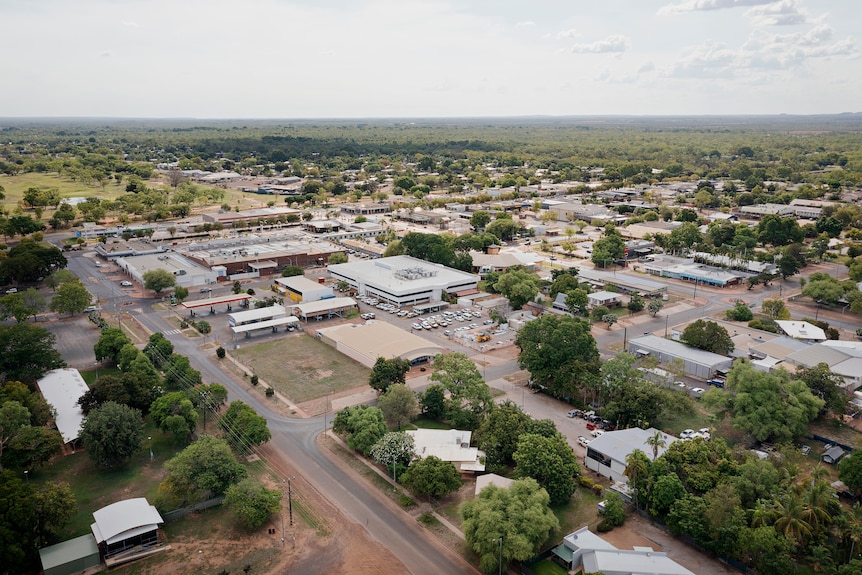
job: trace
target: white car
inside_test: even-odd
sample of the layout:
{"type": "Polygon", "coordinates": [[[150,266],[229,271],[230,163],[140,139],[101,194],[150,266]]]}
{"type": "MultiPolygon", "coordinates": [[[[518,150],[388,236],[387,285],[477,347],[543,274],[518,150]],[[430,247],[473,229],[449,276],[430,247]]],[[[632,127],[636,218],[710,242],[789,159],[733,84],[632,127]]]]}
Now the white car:
{"type": "Polygon", "coordinates": [[[120,282],[120,285],[123,287],[133,287],[133,283],[127,280],[124,280],[120,282]]]}
{"type": "Polygon", "coordinates": [[[680,434],[680,439],[685,440],[687,440],[692,439],[695,433],[693,429],[684,429],[680,434]]]}
{"type": "Polygon", "coordinates": [[[586,437],[582,436],[578,436],[578,441],[582,446],[586,447],[588,446],[590,442],[586,437]]]}
{"type": "Polygon", "coordinates": [[[592,436],[595,437],[599,437],[603,435],[604,433],[604,431],[599,429],[595,429],[591,431],[592,436]]]}
{"type": "Polygon", "coordinates": [[[701,394],[705,391],[703,388],[697,387],[695,387],[691,389],[691,391],[692,393],[701,394]]]}

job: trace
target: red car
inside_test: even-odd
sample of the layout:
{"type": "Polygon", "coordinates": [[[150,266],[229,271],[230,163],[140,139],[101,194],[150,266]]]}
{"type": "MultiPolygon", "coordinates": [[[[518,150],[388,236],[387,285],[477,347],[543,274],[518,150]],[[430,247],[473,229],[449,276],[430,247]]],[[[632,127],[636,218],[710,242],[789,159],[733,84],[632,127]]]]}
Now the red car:
{"type": "Polygon", "coordinates": [[[587,430],[594,430],[596,427],[594,423],[590,421],[591,422],[587,422],[586,426],[587,430]]]}

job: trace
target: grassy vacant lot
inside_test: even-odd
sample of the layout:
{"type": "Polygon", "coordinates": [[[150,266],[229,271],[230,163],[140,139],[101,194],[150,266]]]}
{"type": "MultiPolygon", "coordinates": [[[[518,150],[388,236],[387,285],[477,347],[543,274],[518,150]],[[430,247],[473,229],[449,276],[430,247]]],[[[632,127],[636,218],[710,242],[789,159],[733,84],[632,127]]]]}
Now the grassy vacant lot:
{"type": "Polygon", "coordinates": [[[103,188],[97,184],[88,184],[73,181],[57,174],[45,173],[27,173],[14,176],[5,176],[0,179],[0,183],[5,189],[6,198],[3,202],[3,207],[10,211],[15,208],[23,196],[24,191],[31,187],[47,189],[57,188],[62,198],[73,197],[87,197],[98,196],[106,198],[116,197],[125,192],[124,185],[117,185],[113,180],[103,188]]]}
{"type": "Polygon", "coordinates": [[[230,352],[234,357],[275,389],[296,403],[300,403],[321,397],[328,393],[336,393],[367,384],[371,370],[348,358],[333,348],[313,337],[305,335],[294,337],[249,346],[230,352]]]}

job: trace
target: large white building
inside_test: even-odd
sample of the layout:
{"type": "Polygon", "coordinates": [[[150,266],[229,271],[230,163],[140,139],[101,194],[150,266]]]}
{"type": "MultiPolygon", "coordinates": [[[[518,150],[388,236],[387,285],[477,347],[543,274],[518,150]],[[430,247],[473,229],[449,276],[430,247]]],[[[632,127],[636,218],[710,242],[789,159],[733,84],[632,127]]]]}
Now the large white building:
{"type": "MultiPolygon", "coordinates": [[[[653,454],[653,448],[647,443],[648,439],[654,436],[657,430],[653,428],[646,429],[636,428],[627,429],[607,432],[593,440],[587,447],[585,466],[593,471],[614,481],[627,483],[628,479],[625,474],[627,456],[636,449],[641,450],[650,460],[654,459],[653,454]]],[[[665,444],[664,448],[660,446],[657,453],[659,457],[678,439],[661,431],[665,444]]]]}
{"type": "Polygon", "coordinates": [[[37,381],[38,387],[46,401],[55,409],[55,424],[63,439],[63,444],[68,444],[77,440],[83,424],[84,416],[78,401],[89,389],[79,371],[71,368],[63,368],[50,371],[37,381]]]}
{"type": "Polygon", "coordinates": [[[437,355],[445,351],[442,347],[423,338],[412,334],[386,322],[373,320],[362,324],[348,323],[316,330],[316,335],[323,341],[334,347],[342,353],[371,369],[379,356],[388,359],[396,358],[406,359],[414,365],[432,360],[437,355]]]}
{"type": "Polygon", "coordinates": [[[408,256],[394,256],[392,257],[330,265],[328,269],[334,280],[344,281],[357,290],[360,295],[367,294],[400,306],[440,301],[444,292],[455,292],[468,289],[474,289],[478,286],[479,276],[408,256]]]}

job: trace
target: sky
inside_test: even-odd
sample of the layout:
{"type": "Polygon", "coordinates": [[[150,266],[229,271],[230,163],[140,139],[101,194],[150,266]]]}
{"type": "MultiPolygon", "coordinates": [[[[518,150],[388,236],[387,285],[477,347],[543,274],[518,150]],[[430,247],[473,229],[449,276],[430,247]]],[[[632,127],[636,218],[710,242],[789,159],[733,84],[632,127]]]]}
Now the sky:
{"type": "Polygon", "coordinates": [[[862,0],[53,0],[0,0],[0,117],[269,118],[414,118],[494,116],[803,114],[862,112],[862,48],[856,35],[862,34],[862,0]]]}

